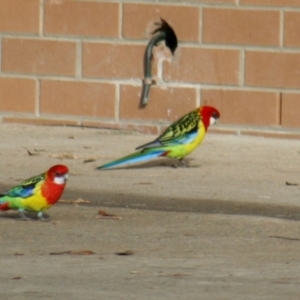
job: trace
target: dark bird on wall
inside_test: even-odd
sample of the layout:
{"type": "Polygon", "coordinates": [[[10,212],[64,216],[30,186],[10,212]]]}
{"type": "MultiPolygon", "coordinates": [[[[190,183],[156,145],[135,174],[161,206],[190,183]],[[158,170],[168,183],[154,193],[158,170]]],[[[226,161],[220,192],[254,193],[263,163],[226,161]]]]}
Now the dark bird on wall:
{"type": "MultiPolygon", "coordinates": [[[[157,44],[157,43],[163,40],[165,40],[165,43],[168,48],[169,48],[173,55],[178,45],[177,37],[174,31],[170,25],[163,19],[161,17],[161,23],[155,23],[155,25],[160,25],[157,29],[152,32],[153,35],[155,35],[152,39],[156,39],[155,44],[156,46],[157,44]],[[158,33],[157,35],[154,34],[158,33]]],[[[150,44],[151,40],[149,43],[150,44]]]]}
{"type": "Polygon", "coordinates": [[[157,29],[152,32],[154,35],[148,44],[145,52],[144,59],[144,75],[143,88],[142,92],[141,101],[142,107],[146,105],[148,101],[150,86],[153,84],[151,71],[152,53],[153,47],[156,46],[160,42],[164,40],[166,45],[170,50],[173,56],[178,44],[177,36],[172,28],[165,20],[161,18],[161,23],[155,23],[155,25],[160,25],[157,29]]]}

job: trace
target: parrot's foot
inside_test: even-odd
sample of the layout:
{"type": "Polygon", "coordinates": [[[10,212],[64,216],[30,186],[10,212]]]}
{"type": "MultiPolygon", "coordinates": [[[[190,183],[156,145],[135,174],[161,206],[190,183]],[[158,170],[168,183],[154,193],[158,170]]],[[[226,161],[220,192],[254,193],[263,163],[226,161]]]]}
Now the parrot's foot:
{"type": "Polygon", "coordinates": [[[49,222],[52,220],[50,218],[46,218],[42,217],[38,219],[41,221],[45,222],[49,222]]]}
{"type": "Polygon", "coordinates": [[[184,159],[179,159],[177,163],[172,164],[173,169],[174,168],[178,168],[182,167],[185,168],[189,167],[189,163],[183,160],[184,159]]]}
{"type": "Polygon", "coordinates": [[[44,218],[43,213],[42,211],[37,214],[39,220],[45,222],[49,222],[50,220],[50,218],[44,218]]]}
{"type": "Polygon", "coordinates": [[[26,216],[25,217],[24,211],[19,211],[20,217],[21,217],[20,220],[25,221],[32,221],[35,219],[30,218],[26,216]]]}

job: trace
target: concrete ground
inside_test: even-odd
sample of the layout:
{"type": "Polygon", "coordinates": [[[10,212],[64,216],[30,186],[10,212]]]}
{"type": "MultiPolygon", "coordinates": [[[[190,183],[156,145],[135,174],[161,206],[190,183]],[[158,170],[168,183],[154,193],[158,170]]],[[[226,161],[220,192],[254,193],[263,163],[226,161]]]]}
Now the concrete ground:
{"type": "Polygon", "coordinates": [[[91,129],[28,126],[0,124],[0,189],[4,191],[29,177],[40,173],[57,163],[66,164],[70,169],[70,178],[61,202],[48,211],[51,222],[19,222],[17,212],[4,212],[0,214],[0,299],[229,299],[299,299],[300,285],[300,179],[299,175],[300,141],[208,134],[201,147],[189,156],[190,168],[171,168],[172,160],[164,159],[131,168],[103,171],[95,171],[96,166],[132,152],[136,146],[149,141],[155,137],[129,133],[91,129]],[[114,218],[97,218],[99,209],[114,215],[114,218]]]}

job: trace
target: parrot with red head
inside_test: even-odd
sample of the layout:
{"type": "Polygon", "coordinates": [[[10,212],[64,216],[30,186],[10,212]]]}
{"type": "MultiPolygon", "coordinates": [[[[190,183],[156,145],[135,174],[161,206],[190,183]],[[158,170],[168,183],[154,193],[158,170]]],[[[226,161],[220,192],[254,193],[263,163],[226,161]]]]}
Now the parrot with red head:
{"type": "Polygon", "coordinates": [[[32,220],[24,214],[25,211],[32,212],[36,212],[39,219],[43,221],[48,221],[50,220],[43,217],[43,212],[48,209],[59,200],[65,188],[68,177],[68,173],[69,171],[67,167],[63,165],[56,165],[51,167],[48,171],[39,175],[30,178],[26,180],[19,185],[14,187],[4,194],[0,196],[0,211],[4,211],[12,209],[14,210],[18,210],[22,220],[32,220]]]}
{"type": "Polygon", "coordinates": [[[143,145],[136,148],[137,152],[97,167],[97,169],[107,169],[115,167],[122,167],[129,164],[144,162],[159,157],[164,157],[175,158],[180,161],[195,150],[202,142],[209,126],[215,124],[220,117],[220,113],[216,108],[209,106],[202,106],[185,115],[170,125],[158,138],[151,142],[143,145]]]}

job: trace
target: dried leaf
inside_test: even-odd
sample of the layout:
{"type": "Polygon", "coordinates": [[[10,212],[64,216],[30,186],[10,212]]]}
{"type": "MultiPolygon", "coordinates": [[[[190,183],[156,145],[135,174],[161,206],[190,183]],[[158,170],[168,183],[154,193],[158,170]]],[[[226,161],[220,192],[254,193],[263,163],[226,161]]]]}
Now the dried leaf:
{"type": "Polygon", "coordinates": [[[61,199],[60,201],[59,199],[59,203],[65,203],[72,204],[73,202],[73,200],[65,200],[61,199]]]}
{"type": "Polygon", "coordinates": [[[61,223],[61,221],[52,221],[52,225],[56,225],[61,223]]]}
{"type": "Polygon", "coordinates": [[[87,159],[82,162],[86,163],[94,162],[97,160],[94,158],[89,158],[91,159],[87,159]]]}
{"type": "Polygon", "coordinates": [[[121,217],[111,214],[110,214],[103,210],[99,210],[98,212],[98,216],[95,217],[99,219],[101,218],[106,219],[115,219],[120,220],[121,218],[121,217]]]}
{"type": "Polygon", "coordinates": [[[71,251],[70,254],[75,255],[91,255],[96,254],[92,251],[88,250],[84,250],[80,251],[71,251]]]}
{"type": "Polygon", "coordinates": [[[71,251],[64,251],[62,252],[51,252],[48,254],[53,255],[57,255],[70,254],[71,251]]]}
{"type": "Polygon", "coordinates": [[[66,153],[62,154],[49,154],[49,158],[50,157],[61,159],[77,159],[77,156],[71,153],[66,153]]]}
{"type": "Polygon", "coordinates": [[[135,254],[134,253],[134,252],[130,250],[126,250],[126,251],[114,253],[117,255],[122,256],[127,256],[135,254]]]}
{"type": "Polygon", "coordinates": [[[98,213],[99,215],[104,216],[115,216],[111,214],[110,214],[103,210],[99,210],[98,213]]]}
{"type": "Polygon", "coordinates": [[[88,200],[86,200],[79,198],[76,200],[63,200],[63,199],[58,202],[62,203],[75,204],[86,203],[90,203],[90,201],[88,200]]]}
{"type": "Polygon", "coordinates": [[[54,252],[48,253],[51,255],[57,255],[70,254],[71,251],[64,251],[62,252],[54,252]]]}
{"type": "Polygon", "coordinates": [[[68,139],[74,139],[76,137],[72,136],[68,136],[68,139]]]}
{"type": "Polygon", "coordinates": [[[279,236],[269,236],[269,238],[284,239],[284,240],[295,241],[300,241],[300,239],[298,238],[294,238],[279,236]]]}
{"type": "Polygon", "coordinates": [[[16,256],[23,256],[25,254],[21,253],[16,252],[16,253],[13,254],[16,256]]]}
{"type": "Polygon", "coordinates": [[[12,278],[14,280],[18,280],[22,278],[21,276],[16,276],[12,278]]]}
{"type": "Polygon", "coordinates": [[[71,255],[91,255],[96,254],[92,251],[88,250],[82,250],[80,251],[71,251],[55,252],[48,253],[51,255],[62,255],[66,254],[71,255]]]}
{"type": "Polygon", "coordinates": [[[150,185],[154,183],[151,182],[141,182],[137,183],[134,183],[134,185],[150,185]]]}
{"type": "Polygon", "coordinates": [[[78,203],[76,204],[81,203],[90,203],[90,201],[88,200],[83,199],[79,198],[76,200],[74,200],[74,203],[78,203]]]}
{"type": "Polygon", "coordinates": [[[29,155],[29,156],[33,156],[38,155],[38,153],[34,153],[30,151],[26,148],[25,148],[27,152],[29,155]]]}
{"type": "Polygon", "coordinates": [[[130,274],[141,274],[141,271],[137,270],[132,270],[131,269],[130,274]]]}
{"type": "Polygon", "coordinates": [[[300,184],[296,183],[286,182],[286,185],[289,186],[297,186],[300,184]]]}

